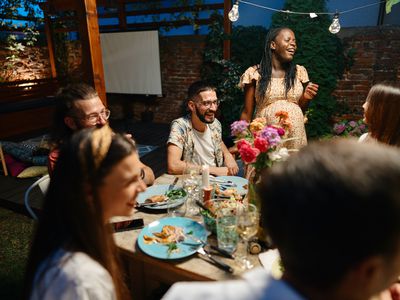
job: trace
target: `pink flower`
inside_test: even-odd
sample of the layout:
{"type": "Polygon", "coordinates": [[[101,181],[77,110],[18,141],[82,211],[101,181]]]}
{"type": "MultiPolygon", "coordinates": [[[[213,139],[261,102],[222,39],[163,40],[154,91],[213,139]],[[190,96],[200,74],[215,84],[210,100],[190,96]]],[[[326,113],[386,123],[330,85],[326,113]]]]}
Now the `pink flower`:
{"type": "Polygon", "coordinates": [[[242,147],[251,147],[251,144],[247,141],[248,140],[242,139],[237,142],[237,147],[239,151],[242,147]]]}
{"type": "Polygon", "coordinates": [[[251,146],[243,145],[239,150],[240,155],[242,159],[245,163],[254,163],[256,160],[258,155],[260,154],[260,150],[256,148],[252,148],[251,146]]]}
{"type": "Polygon", "coordinates": [[[269,144],[267,140],[263,138],[259,137],[256,137],[254,141],[254,147],[260,150],[260,152],[266,152],[269,148],[269,144]]]}

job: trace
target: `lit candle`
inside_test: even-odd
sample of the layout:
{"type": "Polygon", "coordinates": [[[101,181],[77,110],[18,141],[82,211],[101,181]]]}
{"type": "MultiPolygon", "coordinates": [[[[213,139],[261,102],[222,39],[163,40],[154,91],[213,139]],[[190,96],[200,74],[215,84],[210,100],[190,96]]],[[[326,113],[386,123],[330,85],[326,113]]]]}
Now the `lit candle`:
{"type": "Polygon", "coordinates": [[[210,186],[209,175],[209,166],[207,165],[203,165],[202,168],[202,186],[204,187],[208,187],[210,186]]]}

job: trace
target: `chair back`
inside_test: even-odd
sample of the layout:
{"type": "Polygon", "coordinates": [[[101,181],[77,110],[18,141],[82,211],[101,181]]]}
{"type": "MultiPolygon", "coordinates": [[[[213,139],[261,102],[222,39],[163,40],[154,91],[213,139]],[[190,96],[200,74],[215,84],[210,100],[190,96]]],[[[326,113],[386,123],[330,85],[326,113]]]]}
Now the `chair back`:
{"type": "Polygon", "coordinates": [[[24,203],[27,210],[33,219],[37,220],[38,218],[36,214],[31,207],[29,202],[30,202],[29,196],[32,190],[37,186],[40,190],[43,196],[45,195],[49,186],[50,181],[50,177],[49,175],[45,175],[33,183],[26,191],[24,195],[24,203]]]}

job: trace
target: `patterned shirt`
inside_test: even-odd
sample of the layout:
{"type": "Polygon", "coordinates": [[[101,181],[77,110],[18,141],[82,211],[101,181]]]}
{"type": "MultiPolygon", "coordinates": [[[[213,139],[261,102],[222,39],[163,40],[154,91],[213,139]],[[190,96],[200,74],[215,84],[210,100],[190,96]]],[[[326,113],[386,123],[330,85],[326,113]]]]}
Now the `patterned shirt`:
{"type": "MultiPolygon", "coordinates": [[[[167,144],[171,143],[182,149],[182,160],[187,162],[194,163],[201,161],[194,149],[194,143],[193,139],[194,133],[190,114],[180,118],[173,121],[171,125],[171,129],[167,144]]],[[[222,138],[222,131],[220,122],[216,118],[213,123],[207,125],[211,131],[211,136],[213,143],[215,162],[216,166],[219,167],[223,166],[223,153],[221,148],[222,138]]]]}

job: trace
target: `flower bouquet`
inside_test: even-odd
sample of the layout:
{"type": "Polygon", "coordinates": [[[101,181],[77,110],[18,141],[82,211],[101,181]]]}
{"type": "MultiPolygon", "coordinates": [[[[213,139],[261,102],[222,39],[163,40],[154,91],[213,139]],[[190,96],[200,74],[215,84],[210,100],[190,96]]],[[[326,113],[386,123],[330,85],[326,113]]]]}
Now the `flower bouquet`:
{"type": "Polygon", "coordinates": [[[245,164],[253,166],[257,175],[265,168],[270,167],[276,161],[286,160],[289,155],[287,148],[282,147],[283,142],[290,140],[285,138],[285,134],[292,127],[288,120],[288,112],[280,111],[275,114],[279,121],[277,125],[267,125],[265,118],[256,118],[250,123],[244,120],[236,121],[231,125],[231,132],[233,137],[234,135],[236,145],[241,158],[245,164]]]}

